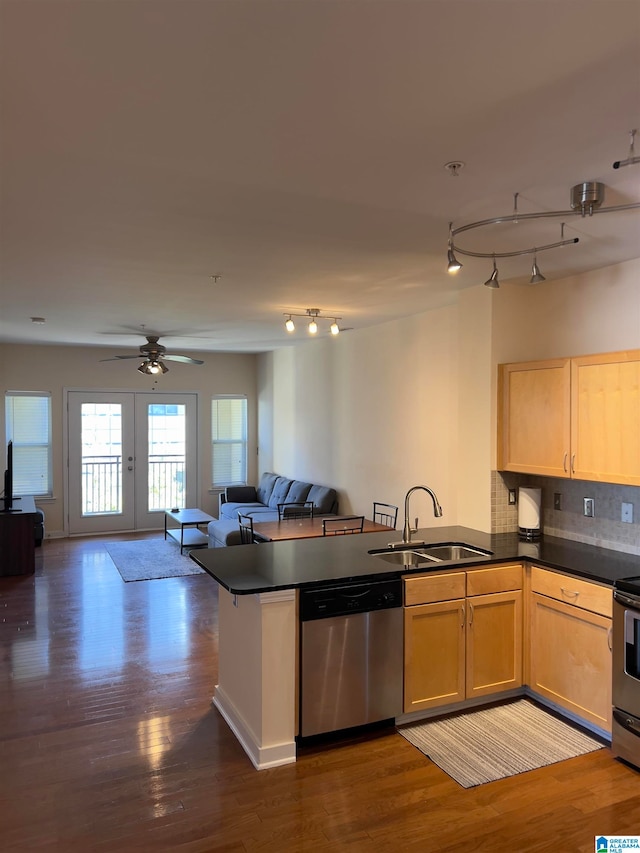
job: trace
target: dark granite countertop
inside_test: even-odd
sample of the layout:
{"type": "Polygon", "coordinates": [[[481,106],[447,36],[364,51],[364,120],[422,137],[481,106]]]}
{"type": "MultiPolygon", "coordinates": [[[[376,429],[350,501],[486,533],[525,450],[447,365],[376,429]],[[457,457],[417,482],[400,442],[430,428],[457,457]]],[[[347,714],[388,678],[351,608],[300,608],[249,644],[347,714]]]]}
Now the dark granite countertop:
{"type": "Polygon", "coordinates": [[[394,566],[370,554],[370,550],[385,548],[389,543],[401,540],[401,531],[394,531],[320,538],[278,541],[261,544],[190,551],[190,557],[230,593],[242,595],[325,584],[437,571],[460,565],[478,566],[516,560],[529,560],[543,566],[587,579],[609,584],[620,578],[640,575],[640,556],[611,550],[555,537],[543,537],[537,543],[521,542],[516,534],[502,534],[492,535],[464,527],[421,528],[412,538],[429,543],[464,542],[492,552],[491,556],[461,561],[441,562],[411,570],[394,566]]]}

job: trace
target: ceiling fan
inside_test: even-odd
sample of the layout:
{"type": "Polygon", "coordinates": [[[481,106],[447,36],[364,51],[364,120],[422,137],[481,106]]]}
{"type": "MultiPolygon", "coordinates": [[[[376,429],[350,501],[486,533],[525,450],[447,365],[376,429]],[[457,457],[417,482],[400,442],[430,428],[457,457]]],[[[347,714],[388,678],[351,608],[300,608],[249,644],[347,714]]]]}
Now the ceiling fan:
{"type": "Polygon", "coordinates": [[[129,355],[121,355],[106,359],[100,361],[107,361],[129,359],[138,359],[143,358],[144,360],[137,369],[142,373],[148,375],[165,374],[170,370],[164,362],[168,360],[183,363],[201,365],[204,361],[183,355],[167,354],[166,349],[163,345],[159,344],[159,336],[155,335],[145,335],[147,343],[139,346],[139,354],[129,355]]]}

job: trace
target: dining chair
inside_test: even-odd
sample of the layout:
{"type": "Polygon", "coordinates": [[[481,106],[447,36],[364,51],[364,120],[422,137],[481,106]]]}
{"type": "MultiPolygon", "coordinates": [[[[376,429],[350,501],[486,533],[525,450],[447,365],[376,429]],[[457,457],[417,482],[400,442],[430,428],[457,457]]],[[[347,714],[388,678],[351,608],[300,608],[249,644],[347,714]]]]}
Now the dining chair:
{"type": "Polygon", "coordinates": [[[377,502],[373,502],[373,521],[395,529],[397,524],[398,507],[387,503],[377,502]]]}
{"type": "Polygon", "coordinates": [[[287,519],[300,518],[313,518],[314,514],[314,505],[313,501],[298,501],[278,504],[278,513],[280,521],[287,519]]]}
{"type": "Polygon", "coordinates": [[[241,544],[252,544],[256,542],[253,524],[253,519],[250,515],[245,515],[239,512],[238,515],[240,538],[241,544]]]}
{"type": "Polygon", "coordinates": [[[364,516],[340,516],[342,517],[323,518],[323,536],[362,533],[364,524],[364,516]]]}

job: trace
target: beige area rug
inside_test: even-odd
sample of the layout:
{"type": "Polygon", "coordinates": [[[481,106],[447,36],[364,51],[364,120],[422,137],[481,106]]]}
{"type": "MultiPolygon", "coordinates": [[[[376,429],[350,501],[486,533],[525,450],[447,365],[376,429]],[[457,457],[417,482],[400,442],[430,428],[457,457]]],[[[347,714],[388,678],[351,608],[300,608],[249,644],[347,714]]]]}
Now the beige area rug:
{"type": "Polygon", "coordinates": [[[399,733],[415,746],[465,789],[551,764],[602,748],[601,742],[526,700],[519,701],[416,725],[399,728],[399,733]]]}
{"type": "Polygon", "coordinates": [[[206,574],[189,556],[187,552],[181,556],[179,544],[171,540],[136,540],[110,543],[106,549],[119,572],[125,582],[168,578],[200,574],[206,574]]]}

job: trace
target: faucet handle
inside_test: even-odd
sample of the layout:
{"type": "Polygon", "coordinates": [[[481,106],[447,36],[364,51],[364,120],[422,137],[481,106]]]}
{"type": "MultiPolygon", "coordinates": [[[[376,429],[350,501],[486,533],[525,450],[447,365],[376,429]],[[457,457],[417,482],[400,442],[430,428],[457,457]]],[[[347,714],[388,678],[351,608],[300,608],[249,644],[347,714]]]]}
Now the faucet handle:
{"type": "Polygon", "coordinates": [[[417,516],[415,519],[415,525],[414,532],[417,531],[417,530],[419,526],[419,519],[417,516]]]}

